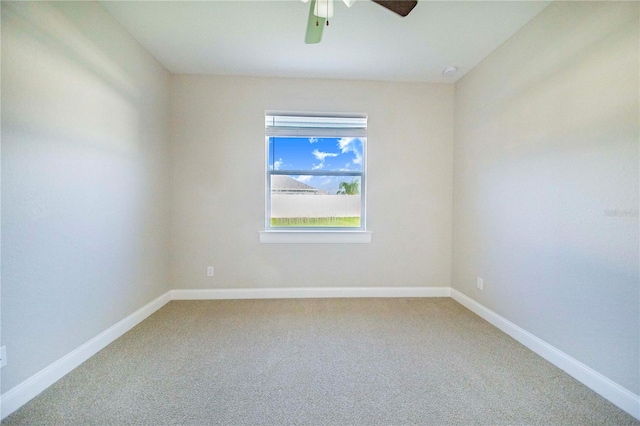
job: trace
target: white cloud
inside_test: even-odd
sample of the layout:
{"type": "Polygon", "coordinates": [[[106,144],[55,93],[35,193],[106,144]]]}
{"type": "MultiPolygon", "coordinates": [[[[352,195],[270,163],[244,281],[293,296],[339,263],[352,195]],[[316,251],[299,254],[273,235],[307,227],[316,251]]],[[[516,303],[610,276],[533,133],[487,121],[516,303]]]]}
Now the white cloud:
{"type": "Polygon", "coordinates": [[[323,162],[324,162],[325,158],[328,157],[336,157],[340,154],[334,153],[322,152],[317,149],[315,149],[312,153],[315,157],[317,159],[323,162]]]}
{"type": "Polygon", "coordinates": [[[358,148],[354,142],[360,140],[357,138],[342,138],[338,140],[338,146],[343,154],[345,153],[352,152],[354,155],[353,164],[362,164],[362,157],[358,148]]]}
{"type": "Polygon", "coordinates": [[[312,144],[318,142],[318,138],[312,137],[310,139],[309,137],[309,142],[312,144]]]}
{"type": "Polygon", "coordinates": [[[362,158],[359,152],[358,151],[354,151],[354,156],[353,163],[356,164],[361,164],[362,162],[362,158]]]}
{"type": "Polygon", "coordinates": [[[346,153],[353,150],[354,148],[350,145],[357,139],[355,138],[342,138],[338,140],[338,145],[342,152],[342,153],[346,153]]]}
{"type": "Polygon", "coordinates": [[[275,170],[279,170],[282,165],[283,165],[283,161],[281,157],[280,159],[274,162],[274,168],[275,170]]]}
{"type": "Polygon", "coordinates": [[[340,154],[334,153],[322,152],[317,149],[315,149],[312,153],[315,157],[316,159],[320,160],[320,164],[312,164],[312,170],[316,170],[323,169],[326,157],[336,157],[340,154]]]}
{"type": "Polygon", "coordinates": [[[320,183],[320,185],[327,185],[332,183],[334,179],[331,177],[325,177],[320,183]]]}
{"type": "Polygon", "coordinates": [[[298,177],[294,178],[300,182],[301,182],[305,183],[310,181],[313,176],[307,175],[303,175],[305,176],[296,176],[298,177]]]}

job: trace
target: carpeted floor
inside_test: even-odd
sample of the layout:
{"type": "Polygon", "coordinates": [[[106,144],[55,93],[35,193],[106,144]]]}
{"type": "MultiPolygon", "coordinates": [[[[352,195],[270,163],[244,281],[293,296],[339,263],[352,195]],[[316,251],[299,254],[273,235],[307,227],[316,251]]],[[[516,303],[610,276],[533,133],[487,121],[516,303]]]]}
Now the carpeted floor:
{"type": "Polygon", "coordinates": [[[431,299],[311,299],[207,301],[172,301],[3,421],[3,425],[67,424],[72,425],[185,424],[256,425],[405,425],[488,424],[533,425],[640,425],[636,420],[449,298],[431,299]]]}

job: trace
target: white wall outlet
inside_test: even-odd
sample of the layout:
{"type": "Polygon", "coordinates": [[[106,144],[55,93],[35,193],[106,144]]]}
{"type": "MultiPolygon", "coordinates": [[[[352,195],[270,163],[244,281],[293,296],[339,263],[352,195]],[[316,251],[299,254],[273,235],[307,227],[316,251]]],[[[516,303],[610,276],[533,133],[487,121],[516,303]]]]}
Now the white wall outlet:
{"type": "Polygon", "coordinates": [[[1,348],[0,346],[0,368],[1,368],[7,365],[7,361],[6,346],[2,346],[1,348]]]}
{"type": "Polygon", "coordinates": [[[214,275],[214,267],[212,266],[208,266],[207,269],[207,276],[209,277],[213,277],[214,275]]]}
{"type": "Polygon", "coordinates": [[[483,290],[484,281],[483,278],[477,277],[477,287],[478,289],[483,290]]]}

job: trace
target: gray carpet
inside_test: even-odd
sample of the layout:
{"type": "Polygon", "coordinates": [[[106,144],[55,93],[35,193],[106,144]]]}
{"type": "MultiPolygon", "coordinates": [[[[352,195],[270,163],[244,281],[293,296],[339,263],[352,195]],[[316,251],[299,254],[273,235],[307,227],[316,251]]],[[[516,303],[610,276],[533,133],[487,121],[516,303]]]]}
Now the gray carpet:
{"type": "Polygon", "coordinates": [[[379,425],[512,424],[639,425],[636,420],[451,299],[323,299],[207,301],[172,301],[3,421],[3,425],[69,424],[74,425],[180,424],[263,425],[379,425]]]}

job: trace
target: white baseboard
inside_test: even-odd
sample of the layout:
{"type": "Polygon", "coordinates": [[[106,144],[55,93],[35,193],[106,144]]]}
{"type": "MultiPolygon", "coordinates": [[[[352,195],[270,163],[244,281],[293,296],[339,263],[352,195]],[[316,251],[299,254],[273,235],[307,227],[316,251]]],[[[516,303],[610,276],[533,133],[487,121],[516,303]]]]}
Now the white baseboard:
{"type": "Polygon", "coordinates": [[[275,288],[253,289],[215,289],[193,290],[171,290],[146,305],[84,344],[5,393],[0,396],[0,420],[5,418],[99,351],[138,324],[171,300],[237,299],[300,298],[375,297],[450,297],[450,287],[385,287],[369,288],[355,287],[353,288],[275,288]]]}
{"type": "Polygon", "coordinates": [[[81,346],[7,392],[0,397],[1,419],[9,415],[72,370],[142,321],[171,300],[255,299],[290,298],[348,298],[369,297],[373,298],[414,297],[450,297],[518,341],[636,418],[640,419],[640,397],[504,318],[456,290],[448,287],[352,287],[350,288],[288,288],[232,289],[171,290],[154,300],[81,346]]]}
{"type": "Polygon", "coordinates": [[[450,287],[342,287],[338,288],[326,287],[311,287],[309,288],[273,288],[217,289],[171,290],[172,300],[246,299],[303,298],[382,298],[405,297],[450,297],[450,287]]]}
{"type": "Polygon", "coordinates": [[[171,293],[167,292],[136,311],[79,347],[10,390],[0,396],[1,419],[5,418],[85,361],[138,324],[171,300],[171,293]]]}
{"type": "Polygon", "coordinates": [[[590,388],[594,391],[631,415],[640,420],[640,397],[551,345],[487,308],[460,292],[452,288],[450,292],[453,299],[533,351],[590,388]]]}

